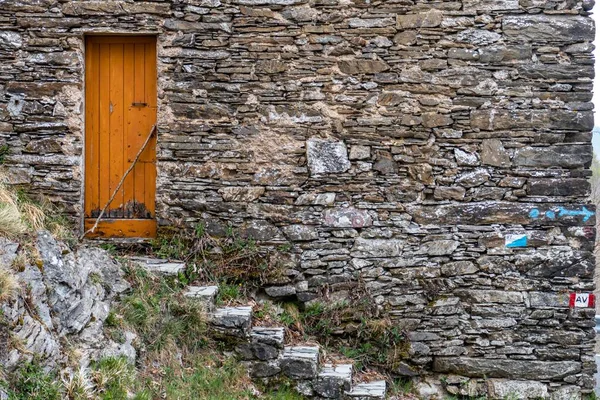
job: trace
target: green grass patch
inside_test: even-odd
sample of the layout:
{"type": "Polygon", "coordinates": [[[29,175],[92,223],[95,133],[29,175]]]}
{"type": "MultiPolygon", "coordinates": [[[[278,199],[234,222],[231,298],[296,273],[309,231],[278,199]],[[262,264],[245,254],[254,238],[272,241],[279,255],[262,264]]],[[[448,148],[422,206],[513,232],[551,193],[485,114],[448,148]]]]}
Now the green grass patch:
{"type": "Polygon", "coordinates": [[[127,270],[127,276],[132,286],[132,292],[123,299],[113,311],[114,315],[111,318],[111,325],[122,318],[123,327],[134,330],[138,335],[141,342],[145,344],[146,351],[160,351],[166,348],[172,343],[176,343],[187,352],[195,351],[205,346],[207,341],[207,319],[204,311],[197,303],[183,295],[184,286],[176,279],[168,278],[151,274],[141,268],[129,266],[127,270]]]}
{"type": "Polygon", "coordinates": [[[55,373],[51,372],[49,373],[45,372],[41,366],[36,360],[22,365],[12,374],[9,375],[7,382],[1,384],[7,391],[9,400],[61,400],[63,397],[63,388],[55,373]]]}

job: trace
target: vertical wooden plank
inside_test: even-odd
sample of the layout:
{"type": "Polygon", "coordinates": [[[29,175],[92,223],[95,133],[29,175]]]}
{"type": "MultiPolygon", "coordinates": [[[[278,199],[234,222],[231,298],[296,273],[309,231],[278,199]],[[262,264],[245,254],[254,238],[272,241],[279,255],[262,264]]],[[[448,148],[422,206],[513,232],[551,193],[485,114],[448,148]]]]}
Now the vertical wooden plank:
{"type": "MultiPolygon", "coordinates": [[[[124,44],[110,44],[110,99],[112,111],[110,114],[110,194],[114,192],[123,176],[125,170],[123,164],[124,134],[124,104],[123,73],[124,65],[123,58],[124,44]]],[[[111,210],[109,216],[115,218],[123,218],[123,189],[121,188],[114,198],[109,208],[111,210]]]]}
{"type": "MultiPolygon", "coordinates": [[[[124,135],[123,164],[126,171],[135,158],[136,150],[134,145],[135,141],[135,127],[132,125],[135,117],[132,103],[135,102],[134,91],[134,44],[128,42],[124,47],[124,109],[125,113],[124,118],[124,135]]],[[[134,175],[132,171],[125,180],[123,186],[124,205],[123,209],[124,213],[124,218],[134,218],[133,210],[134,208],[134,175]]]]}
{"type": "MultiPolygon", "coordinates": [[[[135,54],[134,65],[134,74],[135,78],[134,85],[134,92],[135,102],[145,102],[145,49],[143,43],[136,43],[134,47],[135,54]]],[[[134,178],[134,199],[136,203],[143,204],[145,201],[144,193],[145,189],[145,168],[142,162],[138,162],[133,172],[134,178]]],[[[141,109],[137,108],[132,110],[136,117],[134,122],[135,130],[134,142],[135,154],[139,151],[145,139],[146,122],[141,109]]]]}
{"type": "Polygon", "coordinates": [[[85,195],[84,204],[86,217],[91,217],[99,212],[100,207],[99,200],[99,170],[100,166],[99,157],[99,109],[98,105],[99,97],[99,45],[92,43],[88,40],[86,44],[86,62],[85,91],[86,111],[85,118],[86,122],[85,135],[85,195]]]}
{"type": "MultiPolygon", "coordinates": [[[[145,45],[146,51],[146,58],[145,62],[146,72],[145,71],[146,101],[151,111],[149,120],[147,126],[150,127],[156,123],[157,87],[156,43],[152,42],[145,45]]],[[[145,160],[145,188],[144,192],[145,198],[145,204],[152,217],[155,217],[156,166],[156,145],[157,135],[154,135],[148,145],[146,152],[147,156],[145,160]]]]}
{"type": "Polygon", "coordinates": [[[110,98],[109,94],[110,82],[110,44],[99,44],[99,101],[98,105],[99,121],[99,201],[100,209],[102,209],[108,201],[110,197],[110,173],[109,169],[110,151],[110,143],[109,139],[110,133],[110,98]]]}

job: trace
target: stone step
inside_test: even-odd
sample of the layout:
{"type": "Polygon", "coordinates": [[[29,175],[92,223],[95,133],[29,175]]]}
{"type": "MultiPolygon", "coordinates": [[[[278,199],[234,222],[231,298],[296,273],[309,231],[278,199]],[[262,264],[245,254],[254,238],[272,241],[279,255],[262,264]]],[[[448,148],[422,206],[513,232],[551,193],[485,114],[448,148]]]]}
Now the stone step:
{"type": "Polygon", "coordinates": [[[132,256],[128,258],[133,262],[141,266],[151,272],[159,274],[170,275],[177,275],[184,272],[185,268],[185,263],[181,261],[177,261],[162,259],[155,258],[151,257],[132,256]]]}
{"type": "Polygon", "coordinates": [[[252,328],[251,333],[251,338],[253,342],[265,344],[273,346],[277,348],[282,349],[284,344],[285,336],[285,328],[281,327],[263,327],[257,326],[252,328]]]}
{"type": "Polygon", "coordinates": [[[280,361],[281,368],[283,373],[290,378],[295,379],[313,379],[317,376],[319,361],[319,346],[293,346],[291,347],[285,347],[280,361]]]}
{"type": "Polygon", "coordinates": [[[284,328],[256,327],[252,327],[250,334],[250,341],[237,346],[236,351],[241,358],[248,361],[257,360],[263,361],[274,360],[278,358],[284,343],[284,336],[285,332],[284,328]]]}
{"type": "Polygon", "coordinates": [[[342,398],[343,394],[351,389],[353,366],[352,364],[324,364],[321,369],[313,385],[313,390],[321,397],[329,399],[338,399],[342,398]]]}
{"type": "Polygon", "coordinates": [[[360,383],[354,386],[350,392],[346,392],[348,397],[354,400],[384,400],[386,395],[386,382],[382,380],[378,381],[374,381],[370,382],[360,383]]]}
{"type": "Polygon", "coordinates": [[[218,293],[218,286],[189,286],[183,296],[199,301],[206,311],[211,311],[215,308],[216,297],[218,293]]]}
{"type": "Polygon", "coordinates": [[[215,330],[227,336],[233,336],[241,338],[249,336],[252,323],[252,307],[248,306],[242,306],[240,307],[224,307],[216,309],[211,315],[211,324],[215,330]]]}

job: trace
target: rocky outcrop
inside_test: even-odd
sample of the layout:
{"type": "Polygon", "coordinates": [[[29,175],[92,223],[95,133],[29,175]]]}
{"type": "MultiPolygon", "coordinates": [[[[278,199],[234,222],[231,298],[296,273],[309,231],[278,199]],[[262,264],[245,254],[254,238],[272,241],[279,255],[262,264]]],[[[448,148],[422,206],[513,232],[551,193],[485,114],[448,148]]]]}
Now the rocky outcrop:
{"type": "MultiPolygon", "coordinates": [[[[35,357],[45,368],[60,369],[73,366],[67,362],[67,354],[80,354],[79,367],[86,367],[90,361],[111,356],[124,355],[133,362],[137,356],[131,342],[136,338],[132,332],[125,333],[123,343],[117,343],[107,338],[104,333],[104,322],[116,297],[130,287],[124,279],[121,267],[105,250],[84,246],[73,250],[61,242],[57,241],[47,232],[40,232],[35,243],[38,260],[23,267],[22,271],[14,273],[20,288],[16,297],[1,306],[2,320],[0,327],[9,338],[12,345],[6,344],[0,348],[0,361],[6,370],[10,371],[35,357]]],[[[17,253],[18,245],[5,240],[0,251],[4,269],[9,269],[17,253]]]]}

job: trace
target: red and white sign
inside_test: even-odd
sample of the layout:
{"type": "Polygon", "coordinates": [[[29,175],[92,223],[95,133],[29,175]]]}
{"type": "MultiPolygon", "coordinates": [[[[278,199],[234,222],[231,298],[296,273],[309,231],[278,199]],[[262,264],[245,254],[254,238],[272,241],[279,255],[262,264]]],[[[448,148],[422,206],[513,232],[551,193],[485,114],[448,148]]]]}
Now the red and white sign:
{"type": "Polygon", "coordinates": [[[570,300],[569,304],[570,308],[591,308],[595,307],[595,295],[590,293],[570,293],[570,300]]]}

